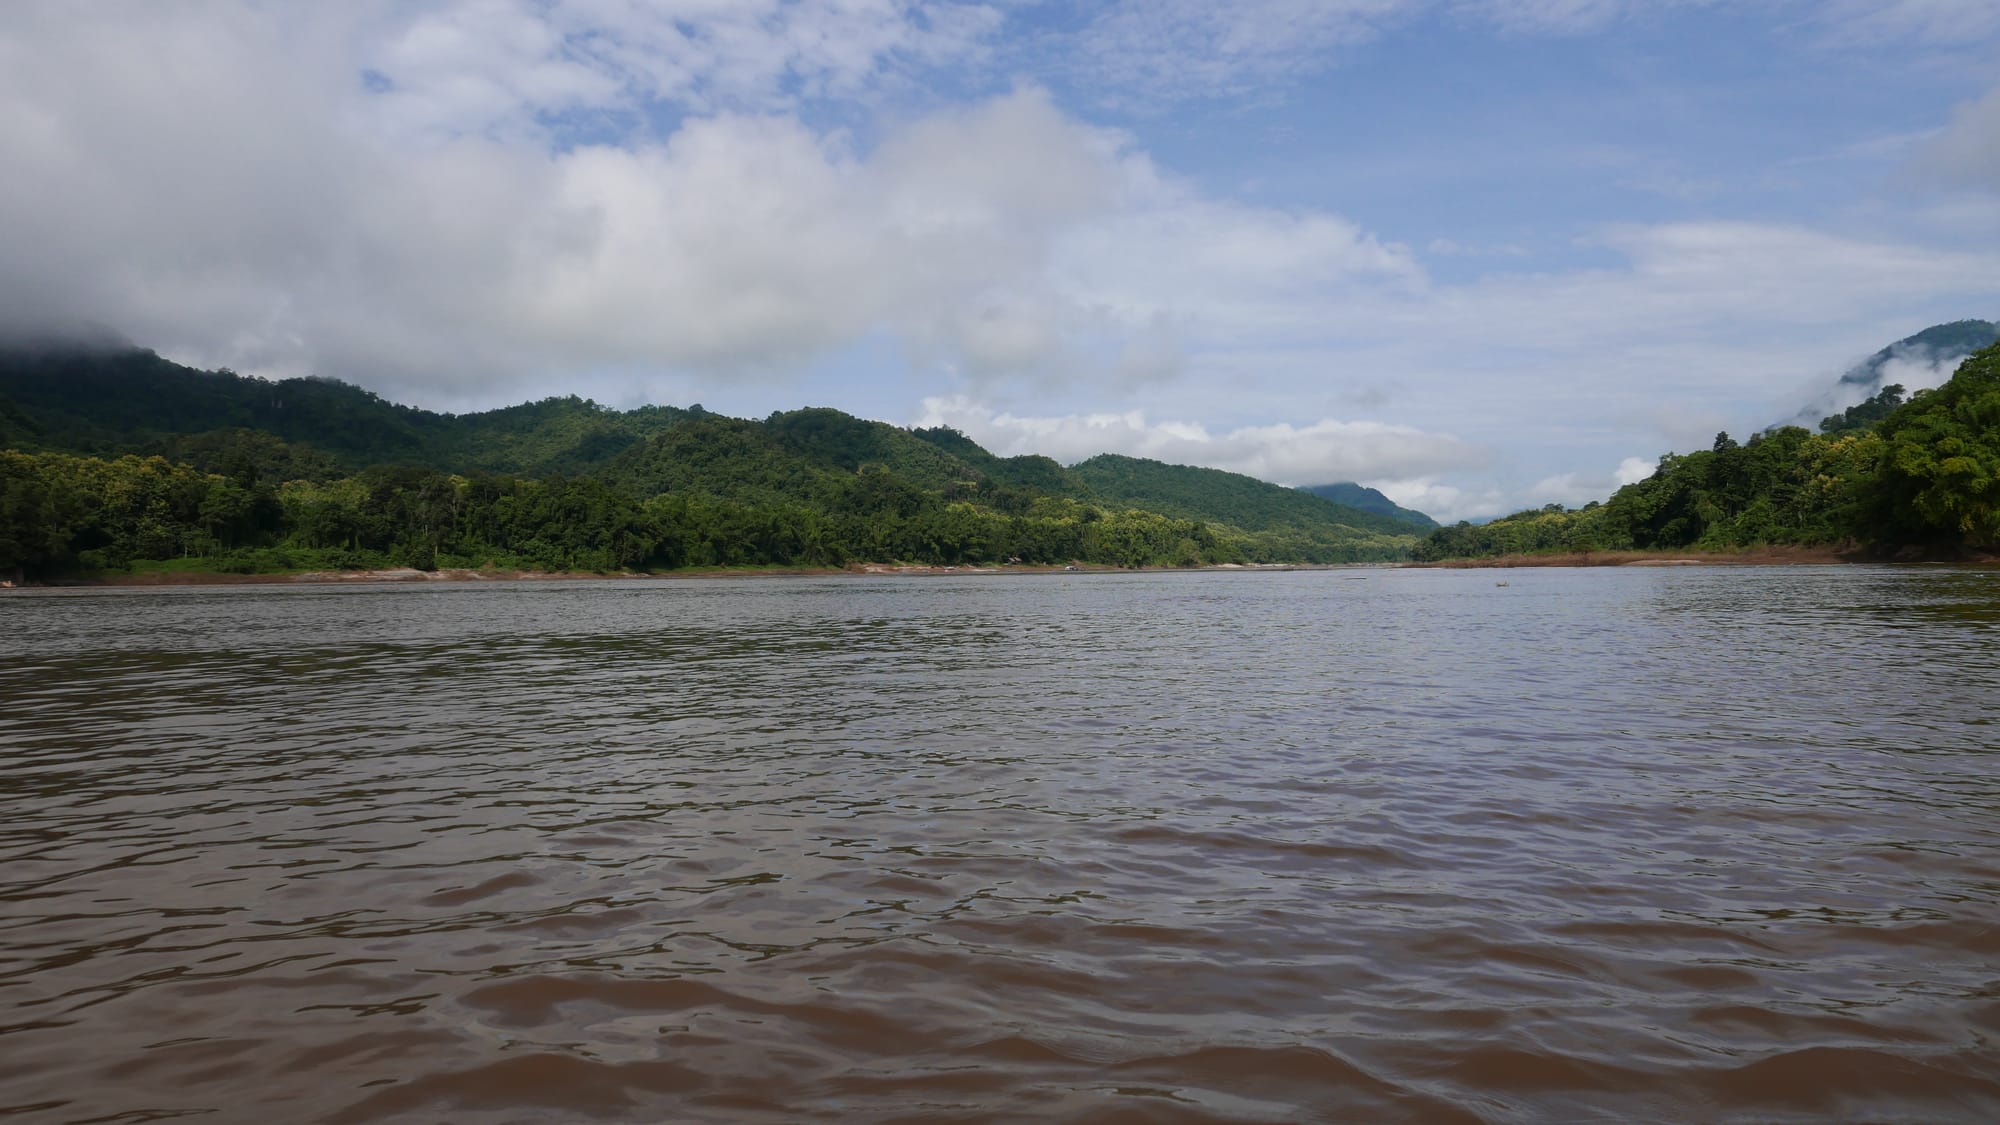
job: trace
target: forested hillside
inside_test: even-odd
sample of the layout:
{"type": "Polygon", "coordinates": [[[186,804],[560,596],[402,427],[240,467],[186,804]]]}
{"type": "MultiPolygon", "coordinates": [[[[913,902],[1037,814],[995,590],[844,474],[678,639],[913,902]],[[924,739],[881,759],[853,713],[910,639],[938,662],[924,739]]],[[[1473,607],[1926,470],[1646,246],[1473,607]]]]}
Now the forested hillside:
{"type": "Polygon", "coordinates": [[[2000,345],[1992,345],[1966,359],[1946,385],[1904,398],[1895,385],[1826,424],[1822,434],[1784,426],[1738,442],[1721,433],[1709,450],[1663,457],[1652,477],[1620,489],[1606,501],[1570,511],[1558,506],[1520,512],[1479,527],[1463,523],[1431,533],[1417,548],[1420,560],[1557,552],[1685,548],[1723,550],[1769,544],[1828,544],[1848,542],[1881,550],[1918,549],[1936,553],[2000,550],[2000,345]]]}
{"type": "Polygon", "coordinates": [[[1108,504],[1153,510],[1185,519],[1224,522],[1289,543],[1298,551],[1309,553],[1358,539],[1375,544],[1386,551],[1418,530],[1400,519],[1337,504],[1311,493],[1213,469],[1165,464],[1158,461],[1105,453],[1076,464],[1070,471],[1099,498],[1108,504]]]}
{"type": "Polygon", "coordinates": [[[820,407],[779,413],[758,422],[663,406],[620,412],[572,397],[459,416],[394,405],[363,389],[318,379],[271,381],[180,367],[145,351],[0,353],[0,573],[39,577],[163,566],[236,571],[390,565],[602,570],[710,566],[838,566],[852,561],[1094,563],[1125,566],[1382,560],[1406,557],[1415,539],[1410,525],[1232,474],[1140,463],[1145,486],[1098,490],[1090,474],[1037,456],[998,458],[953,429],[908,430],[820,407]]]}
{"type": "Polygon", "coordinates": [[[157,454],[175,459],[192,450],[221,448],[247,431],[306,447],[302,455],[352,471],[380,464],[531,475],[588,472],[601,467],[636,443],[700,412],[655,406],[620,412],[571,396],[465,415],[445,414],[394,404],[367,390],[333,380],[308,378],[274,381],[188,368],[143,350],[41,350],[0,350],[0,448],[104,455],[157,454]]]}
{"type": "Polygon", "coordinates": [[[1234,472],[1106,452],[1069,468],[1088,488],[1103,498],[1192,518],[1225,518],[1247,528],[1274,528],[1319,522],[1334,522],[1382,534],[1403,534],[1411,529],[1399,518],[1340,504],[1301,488],[1290,488],[1234,472]]]}

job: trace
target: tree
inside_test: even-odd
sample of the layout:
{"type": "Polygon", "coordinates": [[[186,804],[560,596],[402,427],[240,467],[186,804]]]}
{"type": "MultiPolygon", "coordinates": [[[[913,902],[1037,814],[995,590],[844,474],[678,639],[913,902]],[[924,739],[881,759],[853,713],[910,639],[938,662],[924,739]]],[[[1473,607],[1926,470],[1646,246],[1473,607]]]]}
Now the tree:
{"type": "Polygon", "coordinates": [[[1882,422],[1877,431],[1885,443],[1875,507],[1877,521],[1923,541],[1984,548],[2000,546],[2000,344],[1970,356],[1945,386],[1918,395],[1882,422]]]}

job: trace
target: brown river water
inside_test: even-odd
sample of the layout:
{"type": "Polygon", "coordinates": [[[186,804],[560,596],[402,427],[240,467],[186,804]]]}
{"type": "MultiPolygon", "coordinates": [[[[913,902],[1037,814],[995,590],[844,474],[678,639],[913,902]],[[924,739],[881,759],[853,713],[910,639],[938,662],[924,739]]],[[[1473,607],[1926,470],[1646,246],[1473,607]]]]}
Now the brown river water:
{"type": "Polygon", "coordinates": [[[2000,572],[1798,567],[906,577],[29,591],[0,596],[0,1117],[37,1122],[1266,1121],[1995,1121],[2000,1103],[2000,572]]]}

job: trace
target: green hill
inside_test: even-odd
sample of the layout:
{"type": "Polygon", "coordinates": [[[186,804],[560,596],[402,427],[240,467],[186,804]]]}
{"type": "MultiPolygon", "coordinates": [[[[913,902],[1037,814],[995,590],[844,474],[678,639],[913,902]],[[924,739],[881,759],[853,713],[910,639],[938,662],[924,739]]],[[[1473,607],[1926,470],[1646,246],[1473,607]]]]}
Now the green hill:
{"type": "Polygon", "coordinates": [[[663,432],[631,447],[604,469],[604,478],[642,497],[670,493],[752,503],[807,500],[825,495],[837,478],[838,469],[801,453],[768,425],[754,421],[711,415],[663,432]]]}
{"type": "Polygon", "coordinates": [[[618,412],[572,396],[459,416],[398,405],[361,388],[322,378],[273,381],[187,368],[140,349],[0,350],[0,570],[40,576],[150,565],[236,570],[363,565],[515,565],[547,569],[841,564],[859,559],[940,563],[1085,561],[1121,565],[1388,560],[1407,557],[1415,539],[1411,524],[1235,474],[1107,456],[1068,469],[1043,456],[998,457],[950,428],[910,430],[820,407],[775,413],[758,422],[663,406],[618,412]]]}
{"type": "Polygon", "coordinates": [[[131,453],[173,455],[195,448],[228,445],[230,436],[251,431],[307,448],[307,459],[323,457],[350,471],[379,464],[534,475],[587,472],[601,467],[638,442],[695,416],[688,410],[655,406],[620,412],[571,396],[459,416],[394,404],[369,391],[333,379],[307,378],[274,381],[185,367],[145,350],[15,349],[0,349],[0,443],[12,448],[103,455],[131,453]]]}
{"type": "Polygon", "coordinates": [[[821,407],[774,413],[763,424],[774,440],[805,460],[829,469],[853,473],[868,465],[879,466],[920,487],[941,490],[957,482],[977,479],[985,475],[959,458],[903,428],[853,417],[835,409],[821,407]]]}

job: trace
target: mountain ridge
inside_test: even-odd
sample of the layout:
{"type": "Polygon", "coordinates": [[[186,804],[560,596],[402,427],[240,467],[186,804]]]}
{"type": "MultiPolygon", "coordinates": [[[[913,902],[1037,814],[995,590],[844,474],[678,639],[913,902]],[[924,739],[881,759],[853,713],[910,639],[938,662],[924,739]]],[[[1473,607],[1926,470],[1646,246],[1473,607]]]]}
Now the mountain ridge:
{"type": "Polygon", "coordinates": [[[817,565],[861,559],[945,562],[1082,559],[1115,565],[1383,561],[1408,557],[1418,527],[1235,473],[1104,455],[1067,468],[1044,456],[998,457],[956,430],[903,428],[820,406],[776,412],[761,420],[726,417],[695,406],[616,410],[570,396],[456,416],[395,403],[362,388],[328,379],[269,380],[184,367],[142,349],[118,352],[0,352],[0,525],[0,570],[48,572],[167,559],[222,558],[228,568],[305,565],[300,559],[370,559],[423,567],[502,558],[544,568],[727,565],[817,565]]]}

